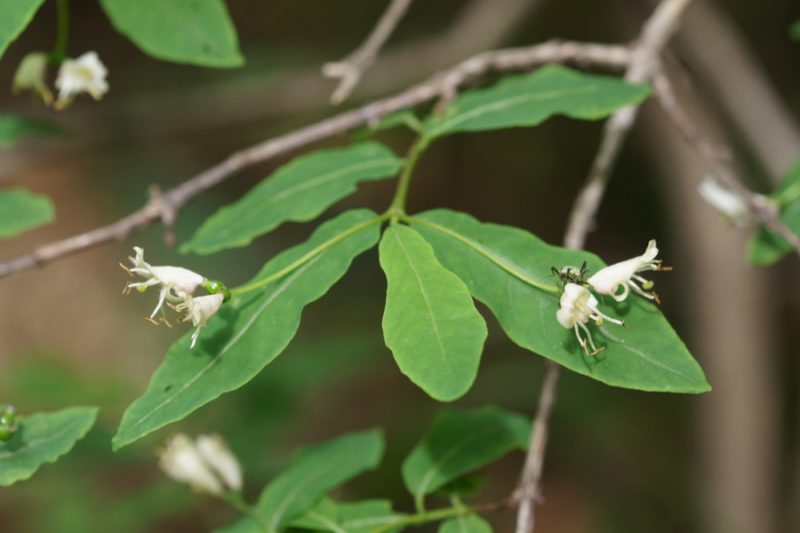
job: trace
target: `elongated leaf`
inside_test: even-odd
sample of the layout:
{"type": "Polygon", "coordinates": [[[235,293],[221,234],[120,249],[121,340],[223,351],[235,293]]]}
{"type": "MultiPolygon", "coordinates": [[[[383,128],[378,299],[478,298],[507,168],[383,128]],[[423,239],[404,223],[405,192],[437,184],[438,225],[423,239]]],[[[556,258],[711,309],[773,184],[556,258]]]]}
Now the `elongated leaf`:
{"type": "Polygon", "coordinates": [[[448,411],[439,415],[426,436],[411,452],[402,464],[402,473],[405,484],[420,508],[425,496],[432,493],[449,482],[469,472],[499,459],[514,449],[526,449],[531,428],[530,422],[524,417],[492,407],[486,407],[471,411],[448,411]]]}
{"type": "Polygon", "coordinates": [[[234,298],[223,306],[219,313],[209,321],[194,349],[190,349],[189,333],[174,344],[160,367],[153,376],[146,392],[127,409],[113,442],[115,450],[167,424],[182,418],[206,403],[245,384],[284,350],[297,331],[303,308],[323,295],[347,270],[355,257],[376,244],[379,234],[375,214],[367,210],[353,210],[345,213],[319,227],[307,241],[278,255],[266,264],[254,281],[275,273],[326,243],[330,244],[299,267],[260,290],[234,298]]]}
{"type": "MultiPolygon", "coordinates": [[[[402,519],[404,515],[393,511],[391,501],[385,500],[366,500],[352,503],[346,502],[338,502],[325,498],[316,506],[306,512],[303,516],[292,523],[291,527],[317,531],[323,531],[335,533],[370,533],[379,528],[385,527],[402,519]]],[[[392,529],[385,532],[399,531],[401,529],[392,529]]]]}
{"type": "Polygon", "coordinates": [[[27,479],[43,464],[52,462],[71,450],[75,443],[85,435],[95,422],[97,407],[72,407],[50,413],[40,413],[24,417],[18,416],[18,429],[9,441],[0,441],[0,486],[8,486],[18,481],[27,479]]]}
{"type": "MultiPolygon", "coordinates": [[[[276,478],[265,487],[255,508],[268,533],[275,533],[294,521],[320,502],[327,492],[354,477],[368,470],[374,469],[379,463],[383,454],[384,446],[383,438],[379,430],[371,430],[347,435],[322,444],[305,448],[299,452],[288,470],[276,478]]],[[[263,533],[263,528],[249,516],[222,530],[226,533],[263,533]]]]}
{"type": "Polygon", "coordinates": [[[492,528],[488,522],[476,515],[468,515],[454,518],[442,523],[439,529],[439,533],[492,533],[492,528]]]}
{"type": "Polygon", "coordinates": [[[557,113],[574,118],[590,120],[602,118],[624,106],[640,102],[650,93],[646,86],[629,84],[618,78],[583,74],[559,65],[549,65],[541,68],[531,75],[510,76],[491,87],[466,92],[452,103],[442,114],[431,116],[426,123],[427,136],[432,138],[463,131],[479,131],[524,126],[535,126],[557,113]]]}
{"type": "Polygon", "coordinates": [[[601,311],[611,316],[625,319],[627,329],[607,322],[601,326],[589,325],[596,343],[606,348],[597,357],[586,356],[580,347],[573,332],[560,326],[555,317],[559,304],[557,280],[550,272],[551,266],[580,265],[585,260],[593,273],[606,265],[593,254],[548,245],[533,235],[521,229],[481,222],[466,214],[445,210],[434,210],[415,217],[414,226],[432,245],[442,263],[465,281],[473,296],[488,306],[512,341],[581,374],[614,386],[650,391],[697,393],[711,390],[701,369],[657,307],[633,295],[619,305],[610,298],[602,298],[601,311]]]}
{"type": "Polygon", "coordinates": [[[54,212],[51,200],[44,196],[34,194],[22,189],[0,190],[0,239],[12,237],[23,232],[52,221],[54,217],[54,212]]]}
{"type": "Polygon", "coordinates": [[[209,67],[240,67],[244,61],[239,51],[237,34],[223,0],[101,0],[101,4],[116,29],[130,39],[144,52],[158,59],[180,63],[186,63],[209,67]]]}
{"type": "MultiPolygon", "coordinates": [[[[796,234],[800,234],[800,161],[797,161],[780,185],[770,197],[780,208],[780,218],[783,223],[796,234]]],[[[749,261],[754,265],[763,266],[774,264],[792,250],[792,246],[782,237],[761,226],[751,240],[748,252],[749,261]]]]}
{"type": "Polygon", "coordinates": [[[0,3],[0,57],[2,57],[10,43],[16,39],[29,24],[40,7],[45,0],[5,0],[0,3]]]}
{"type": "Polygon", "coordinates": [[[4,113],[0,113],[0,147],[7,146],[5,147],[13,146],[21,136],[53,136],[62,134],[63,130],[53,124],[46,122],[4,113]]]}
{"type": "Polygon", "coordinates": [[[393,225],[386,230],[380,244],[380,263],[386,274],[388,286],[385,310],[382,323],[386,345],[390,348],[401,371],[433,398],[442,401],[453,400],[465,394],[475,380],[487,331],[485,323],[476,309],[464,283],[437,261],[429,244],[415,231],[407,226],[393,225]]]}
{"type": "Polygon", "coordinates": [[[378,143],[368,142],[344,148],[320,150],[298,158],[279,169],[237,202],[223,208],[206,220],[190,241],[182,246],[181,251],[207,254],[234,247],[245,246],[255,238],[272,230],[287,221],[303,222],[315,218],[336,202],[354,192],[359,182],[388,178],[397,173],[403,163],[389,149],[378,143]]]}

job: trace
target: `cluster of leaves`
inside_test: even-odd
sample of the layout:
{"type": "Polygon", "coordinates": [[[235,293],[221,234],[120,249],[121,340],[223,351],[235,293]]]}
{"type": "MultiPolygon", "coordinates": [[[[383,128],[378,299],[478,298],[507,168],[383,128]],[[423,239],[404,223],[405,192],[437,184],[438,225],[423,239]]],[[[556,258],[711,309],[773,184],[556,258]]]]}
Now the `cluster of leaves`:
{"type": "MultiPolygon", "coordinates": [[[[779,187],[766,199],[779,209],[779,217],[782,223],[793,232],[800,235],[800,161],[797,161],[789,171],[779,187]]],[[[748,253],[749,259],[752,264],[759,266],[764,266],[773,264],[789,253],[793,251],[792,246],[782,237],[761,226],[750,241],[748,253]]]]}

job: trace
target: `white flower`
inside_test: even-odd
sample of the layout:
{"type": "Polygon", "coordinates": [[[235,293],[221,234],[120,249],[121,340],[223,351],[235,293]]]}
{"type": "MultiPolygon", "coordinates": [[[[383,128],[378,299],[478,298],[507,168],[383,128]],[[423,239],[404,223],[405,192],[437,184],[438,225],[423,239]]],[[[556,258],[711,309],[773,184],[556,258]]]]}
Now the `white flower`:
{"type": "Polygon", "coordinates": [[[650,240],[644,254],[603,268],[589,278],[587,282],[598,294],[609,295],[619,302],[624,300],[631,290],[648,299],[658,301],[658,296],[653,292],[646,292],[653,288],[653,282],[644,279],[638,273],[648,271],[668,270],[669,268],[661,266],[661,260],[655,260],[658,250],[655,240],[650,240]]]}
{"type": "Polygon", "coordinates": [[[597,348],[593,342],[590,331],[585,324],[590,320],[594,321],[597,326],[602,325],[605,320],[620,325],[624,325],[623,321],[612,318],[600,312],[598,308],[598,299],[585,287],[569,281],[564,287],[560,300],[560,306],[556,313],[556,317],[560,325],[567,329],[573,329],[580,344],[587,355],[594,355],[603,350],[597,348]],[[581,334],[582,330],[586,336],[585,340],[581,334]]]}
{"type": "Polygon", "coordinates": [[[219,310],[224,300],[224,295],[221,293],[217,293],[194,298],[189,296],[180,303],[174,307],[176,311],[181,311],[185,310],[187,314],[184,321],[191,321],[193,325],[196,329],[192,336],[192,340],[190,348],[193,348],[201,331],[206,325],[207,321],[219,310]]]}
{"type": "Polygon", "coordinates": [[[729,189],[722,186],[714,179],[710,177],[706,177],[698,187],[698,193],[708,204],[714,208],[725,218],[734,224],[739,227],[746,228],[752,226],[754,221],[750,208],[742,198],[737,194],[729,189]]]}
{"type": "Polygon", "coordinates": [[[222,494],[224,484],[217,478],[212,469],[206,462],[190,438],[184,434],[179,434],[172,437],[166,444],[166,448],[159,452],[159,465],[165,473],[177,481],[187,483],[195,490],[216,495],[222,494]]]}
{"type": "Polygon", "coordinates": [[[203,285],[206,280],[203,276],[185,268],[170,266],[152,266],[144,261],[142,248],[134,246],[135,256],[129,258],[133,266],[129,269],[123,266],[129,273],[138,275],[146,279],[145,281],[126,284],[126,291],[134,287],[142,293],[149,287],[159,285],[161,286],[158,303],[150,316],[151,321],[162,308],[165,301],[181,304],[193,294],[197,287],[203,285]]]}
{"type": "Polygon", "coordinates": [[[89,93],[95,100],[99,100],[108,90],[108,84],[106,80],[107,70],[100,60],[96,52],[91,51],[85,53],[76,59],[68,59],[63,62],[59,70],[55,84],[59,91],[59,96],[54,107],[61,110],[71,103],[75,95],[85,92],[89,93]]]}
{"type": "Polygon", "coordinates": [[[25,55],[21,61],[14,76],[12,84],[12,93],[16,94],[23,90],[30,90],[40,95],[40,96],[47,105],[51,104],[53,99],[52,94],[47,86],[45,79],[48,65],[48,57],[46,53],[42,52],[32,52],[25,55]]]}
{"type": "Polygon", "coordinates": [[[196,440],[196,448],[205,462],[213,469],[216,474],[230,490],[239,491],[242,487],[242,473],[240,464],[235,456],[229,449],[223,439],[218,435],[199,435],[196,440]]]}

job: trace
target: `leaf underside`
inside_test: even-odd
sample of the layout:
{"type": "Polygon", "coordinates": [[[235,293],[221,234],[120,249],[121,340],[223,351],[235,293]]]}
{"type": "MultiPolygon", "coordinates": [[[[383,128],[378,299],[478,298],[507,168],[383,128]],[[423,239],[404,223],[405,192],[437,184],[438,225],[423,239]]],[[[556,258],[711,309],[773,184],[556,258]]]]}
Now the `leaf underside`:
{"type": "Polygon", "coordinates": [[[52,221],[54,217],[54,211],[52,203],[49,198],[21,189],[12,189],[8,190],[0,190],[0,239],[9,238],[52,221]]]}

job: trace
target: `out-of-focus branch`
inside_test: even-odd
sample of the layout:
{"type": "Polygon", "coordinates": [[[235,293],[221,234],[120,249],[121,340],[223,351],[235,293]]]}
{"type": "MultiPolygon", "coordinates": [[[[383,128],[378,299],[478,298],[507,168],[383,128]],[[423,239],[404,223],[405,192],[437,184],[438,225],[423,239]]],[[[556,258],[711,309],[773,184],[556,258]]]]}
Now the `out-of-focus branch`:
{"type": "Polygon", "coordinates": [[[340,61],[325,64],[323,68],[323,74],[328,77],[341,80],[331,97],[332,104],[338,104],[344,101],[348,97],[359,81],[364,72],[372,65],[380,50],[404,16],[413,0],[391,0],[391,2],[366,40],[353,52],[346,58],[340,61]]]}
{"type": "Polygon", "coordinates": [[[660,104],[686,142],[696,150],[709,166],[718,180],[727,188],[734,192],[746,204],[754,219],[785,239],[800,256],[800,238],[780,220],[777,209],[760,195],[752,192],[736,177],[729,164],[729,150],[718,147],[700,132],[679,101],[666,74],[660,71],[654,78],[654,85],[660,104]]]}
{"type": "Polygon", "coordinates": [[[576,62],[596,65],[614,69],[623,67],[628,64],[630,57],[627,47],[552,41],[534,46],[482,53],[398,94],[255,145],[233,154],[223,161],[179,185],[151,199],[147,205],[113,224],[42,246],[30,253],[0,264],[0,278],[24,271],[113,240],[121,240],[169,214],[170,219],[165,221],[169,227],[175,215],[185,204],[198,195],[232,176],[243,169],[268,160],[276,156],[353,129],[370,124],[384,116],[400,110],[413,107],[440,97],[445,90],[450,90],[456,80],[464,81],[490,71],[511,71],[527,69],[543,63],[556,62],[576,62]]]}
{"type": "MultiPolygon", "coordinates": [[[[621,148],[637,116],[638,106],[629,106],[615,113],[606,123],[601,143],[589,174],[573,205],[564,239],[564,246],[575,249],[582,248],[602,199],[610,174],[621,148]]],[[[516,528],[516,533],[533,533],[535,525],[535,505],[540,493],[540,484],[549,429],[549,421],[556,398],[560,366],[548,360],[534,424],[525,464],[517,493],[519,500],[516,528]]],[[[676,30],[683,14],[692,0],[662,0],[654,12],[644,25],[640,37],[631,52],[631,61],[626,72],[626,80],[636,83],[646,82],[654,75],[660,63],[660,53],[676,30]]]]}

